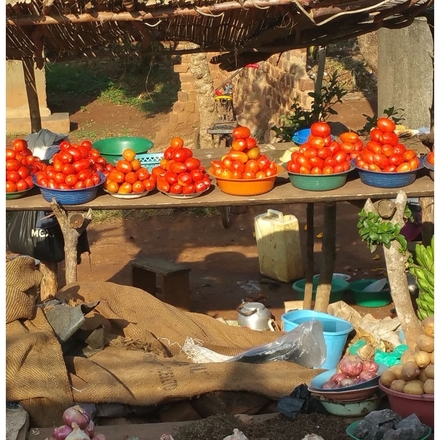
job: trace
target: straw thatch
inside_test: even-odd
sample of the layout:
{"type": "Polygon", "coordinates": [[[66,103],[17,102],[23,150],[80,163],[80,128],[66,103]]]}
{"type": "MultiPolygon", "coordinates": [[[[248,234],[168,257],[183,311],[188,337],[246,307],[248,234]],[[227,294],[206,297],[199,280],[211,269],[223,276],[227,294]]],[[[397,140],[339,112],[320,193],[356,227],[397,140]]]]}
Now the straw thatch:
{"type": "Polygon", "coordinates": [[[119,56],[168,51],[172,53],[205,52],[216,52],[220,54],[213,61],[219,63],[222,69],[234,70],[248,63],[264,60],[273,54],[311,46],[324,46],[337,41],[344,40],[376,30],[382,27],[399,28],[410,25],[415,17],[425,14],[427,9],[433,5],[434,0],[185,0],[6,0],[6,57],[10,60],[18,60],[32,56],[41,68],[45,58],[54,60],[69,56],[98,56],[103,52],[108,55],[119,56]]]}

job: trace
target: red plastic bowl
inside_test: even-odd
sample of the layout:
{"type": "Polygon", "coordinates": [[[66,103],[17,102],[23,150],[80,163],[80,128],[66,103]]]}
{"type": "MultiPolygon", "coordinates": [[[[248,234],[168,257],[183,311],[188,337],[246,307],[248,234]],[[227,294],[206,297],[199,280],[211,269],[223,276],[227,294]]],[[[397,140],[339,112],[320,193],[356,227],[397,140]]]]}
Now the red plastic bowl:
{"type": "Polygon", "coordinates": [[[404,418],[412,414],[416,414],[420,421],[430,427],[434,430],[434,394],[413,395],[395,391],[388,388],[379,382],[380,389],[387,395],[390,407],[393,411],[404,418]]]}

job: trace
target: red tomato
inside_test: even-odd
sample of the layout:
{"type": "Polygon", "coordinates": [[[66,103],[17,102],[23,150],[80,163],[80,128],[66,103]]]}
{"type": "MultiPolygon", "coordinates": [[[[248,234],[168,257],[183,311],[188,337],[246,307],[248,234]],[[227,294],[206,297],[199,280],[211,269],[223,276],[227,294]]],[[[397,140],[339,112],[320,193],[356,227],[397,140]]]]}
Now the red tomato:
{"type": "Polygon", "coordinates": [[[334,174],[334,168],[328,165],[324,167],[322,171],[323,174],[334,174]]]}
{"type": "Polygon", "coordinates": [[[319,167],[314,167],[310,170],[310,174],[322,174],[322,169],[319,167]]]}
{"type": "Polygon", "coordinates": [[[232,171],[230,169],[224,168],[220,171],[219,177],[226,179],[231,179],[232,177],[232,171]]]}
{"type": "Polygon", "coordinates": [[[55,175],[54,179],[56,183],[60,184],[65,182],[65,175],[61,172],[57,172],[55,175]]]}
{"type": "Polygon", "coordinates": [[[317,157],[318,151],[319,150],[313,147],[306,148],[303,154],[307,159],[310,159],[312,157],[317,157]]]}
{"type": "MultiPolygon", "coordinates": [[[[181,137],[175,136],[170,141],[170,146],[176,149],[181,148],[183,147],[184,143],[183,139],[181,137]]],[[[166,192],[168,192],[167,190],[166,192]]]]}
{"type": "Polygon", "coordinates": [[[336,141],[332,141],[330,145],[328,147],[332,153],[332,155],[333,155],[340,150],[340,144],[336,141]]]}
{"type": "Polygon", "coordinates": [[[411,149],[407,149],[403,154],[403,158],[405,162],[408,162],[417,156],[415,151],[411,149]]]}
{"type": "Polygon", "coordinates": [[[316,168],[317,167],[321,169],[325,166],[325,162],[322,158],[318,157],[310,157],[309,160],[309,162],[312,168],[316,168]]]}
{"type": "Polygon", "coordinates": [[[9,171],[18,171],[18,170],[21,166],[21,162],[16,159],[10,159],[6,161],[6,170],[9,171]]]}
{"type": "Polygon", "coordinates": [[[28,186],[28,188],[32,188],[34,185],[32,180],[32,176],[28,176],[23,180],[25,180],[28,186]]]}
{"type": "MultiPolygon", "coordinates": [[[[227,154],[227,156],[231,159],[231,165],[232,163],[232,162],[237,160],[243,162],[241,163],[246,164],[247,161],[248,163],[249,158],[245,152],[241,151],[234,150],[227,154]]],[[[230,165],[228,168],[231,169],[230,165]]]]}
{"type": "Polygon", "coordinates": [[[206,182],[200,181],[201,182],[197,182],[194,186],[194,189],[196,193],[199,193],[204,191],[208,188],[207,187],[205,183],[206,182]]]}
{"type": "Polygon", "coordinates": [[[187,168],[185,164],[181,162],[174,162],[170,165],[169,170],[170,171],[178,175],[179,174],[187,171],[187,168]]]}
{"type": "Polygon", "coordinates": [[[199,168],[201,164],[200,160],[198,158],[192,157],[190,157],[186,159],[185,164],[187,168],[188,171],[191,171],[199,168]]]}
{"type": "Polygon", "coordinates": [[[70,174],[65,177],[65,182],[68,186],[73,187],[78,181],[78,179],[76,175],[74,174],[70,174]]]}
{"type": "Polygon", "coordinates": [[[183,190],[183,186],[181,184],[177,183],[174,183],[170,185],[170,187],[169,192],[172,194],[182,194],[183,190]]]}
{"type": "Polygon", "coordinates": [[[232,132],[232,135],[234,139],[245,139],[249,138],[251,134],[249,128],[244,126],[237,126],[239,127],[235,127],[232,132]]]}
{"type": "Polygon", "coordinates": [[[411,171],[411,165],[409,163],[405,162],[397,166],[396,171],[397,172],[406,172],[411,171]]]}
{"type": "Polygon", "coordinates": [[[182,194],[193,194],[195,191],[194,184],[192,184],[182,187],[182,194]]]}
{"type": "MultiPolygon", "coordinates": [[[[197,182],[203,180],[204,174],[204,172],[199,169],[194,169],[190,171],[190,172],[193,182],[197,182]]],[[[244,165],[239,162],[238,162],[243,168],[244,170],[244,165]]]]}
{"type": "Polygon", "coordinates": [[[382,154],[378,153],[375,153],[373,156],[373,163],[375,164],[382,170],[388,166],[389,165],[389,161],[387,157],[382,154]]]}
{"type": "Polygon", "coordinates": [[[309,145],[314,148],[320,149],[326,146],[326,142],[324,138],[319,136],[310,135],[307,142],[308,142],[309,145]]]}
{"type": "Polygon", "coordinates": [[[9,181],[16,183],[20,180],[21,180],[21,177],[18,171],[12,170],[14,171],[6,171],[6,180],[9,181]]]}
{"type": "Polygon", "coordinates": [[[161,191],[165,192],[169,192],[170,188],[170,186],[169,184],[164,177],[160,176],[159,176],[157,180],[157,188],[161,191]]]}
{"type": "Polygon", "coordinates": [[[323,158],[321,159],[326,159],[327,157],[331,157],[333,154],[329,147],[323,147],[325,148],[321,148],[318,152],[318,157],[323,158]]]}
{"type": "Polygon", "coordinates": [[[70,145],[71,145],[69,141],[65,140],[63,140],[59,145],[60,152],[61,151],[63,151],[68,150],[66,149],[70,147],[70,145]]]}
{"type": "Polygon", "coordinates": [[[342,164],[343,162],[347,162],[349,157],[349,155],[344,151],[339,151],[334,157],[336,161],[338,164],[342,164]]]}
{"type": "Polygon", "coordinates": [[[310,174],[311,172],[311,167],[306,167],[308,166],[301,165],[299,169],[299,173],[302,174],[310,174]]]}
{"type": "Polygon", "coordinates": [[[26,177],[30,175],[30,172],[28,167],[23,165],[17,171],[21,178],[21,179],[25,179],[26,177]]]}
{"type": "Polygon", "coordinates": [[[248,137],[246,140],[247,148],[250,149],[255,148],[257,145],[257,141],[256,139],[252,137],[248,137]]]}
{"type": "Polygon", "coordinates": [[[8,193],[13,192],[17,192],[17,188],[16,183],[10,181],[6,181],[6,192],[8,193]]]}
{"type": "Polygon", "coordinates": [[[189,184],[193,183],[192,178],[190,173],[186,173],[186,172],[178,175],[178,183],[183,186],[189,185],[189,184]]]}
{"type": "Polygon", "coordinates": [[[382,144],[382,151],[381,151],[384,156],[389,157],[394,153],[394,147],[388,144],[384,144],[383,146],[382,144]]]}
{"type": "Polygon", "coordinates": [[[16,156],[16,151],[15,153],[14,149],[10,148],[6,148],[6,157],[7,161],[9,159],[14,159],[16,156]]]}
{"type": "Polygon", "coordinates": [[[391,165],[398,166],[404,162],[402,154],[393,154],[388,158],[390,166],[391,165]]]}
{"type": "Polygon", "coordinates": [[[242,162],[238,160],[234,160],[231,164],[231,170],[234,171],[235,171],[241,174],[245,171],[245,164],[242,162]]]}
{"type": "Polygon", "coordinates": [[[74,166],[71,164],[63,164],[61,168],[61,172],[66,175],[68,175],[75,174],[76,172],[74,166]]]}
{"type": "Polygon", "coordinates": [[[373,141],[380,143],[382,143],[383,136],[383,132],[378,128],[373,128],[370,132],[370,139],[373,141]]]}
{"type": "Polygon", "coordinates": [[[311,165],[308,159],[303,155],[298,155],[296,159],[296,163],[297,163],[301,166],[303,166],[309,169],[311,169],[311,165]]]}
{"type": "Polygon", "coordinates": [[[324,166],[330,166],[334,168],[338,163],[335,157],[329,157],[324,160],[324,166]]]}
{"type": "Polygon", "coordinates": [[[350,153],[354,151],[354,145],[355,144],[351,143],[342,142],[340,145],[340,150],[344,151],[342,152],[350,153]]]}
{"type": "Polygon", "coordinates": [[[397,144],[393,149],[394,154],[398,154],[403,155],[403,154],[406,150],[406,149],[405,145],[401,144],[397,144]]]}
{"type": "Polygon", "coordinates": [[[384,169],[381,171],[388,172],[395,172],[396,170],[396,166],[392,165],[389,165],[384,169]]]}
{"type": "Polygon", "coordinates": [[[374,141],[368,141],[365,145],[365,149],[372,151],[374,153],[381,153],[382,145],[380,142],[374,141]]]}
{"type": "Polygon", "coordinates": [[[359,137],[359,135],[355,132],[349,131],[341,134],[339,137],[341,141],[341,142],[346,143],[353,143],[353,144],[358,141],[359,137]]]}
{"type": "Polygon", "coordinates": [[[27,141],[23,139],[15,139],[12,143],[12,147],[15,152],[21,152],[27,149],[28,147],[27,141]]]}
{"type": "Polygon", "coordinates": [[[376,171],[378,172],[382,171],[379,166],[373,163],[374,164],[369,164],[368,166],[368,170],[372,171],[376,171]]]}
{"type": "MultiPolygon", "coordinates": [[[[121,159],[116,162],[116,169],[126,174],[131,171],[132,171],[132,167],[131,163],[123,159],[121,159]]],[[[75,161],[74,165],[75,167],[75,163],[79,163],[75,161]]],[[[83,161],[78,161],[81,162],[83,161]]]]}
{"type": "Polygon", "coordinates": [[[88,140],[83,140],[80,144],[80,146],[78,148],[82,147],[83,148],[87,149],[89,152],[92,148],[92,143],[88,140]]]}
{"type": "Polygon", "coordinates": [[[167,171],[163,176],[167,182],[171,185],[172,185],[178,182],[178,175],[175,173],[171,171],[167,171]]]}
{"type": "MultiPolygon", "coordinates": [[[[245,172],[247,172],[249,171],[255,174],[260,170],[259,167],[258,163],[256,160],[252,159],[250,160],[248,160],[245,165],[245,172]]],[[[269,166],[268,170],[270,168],[269,166]]]]}
{"type": "Polygon", "coordinates": [[[143,181],[143,182],[145,186],[146,191],[151,191],[155,189],[156,185],[156,183],[154,179],[150,178],[143,181]]]}
{"type": "Polygon", "coordinates": [[[76,184],[74,185],[74,189],[83,189],[87,186],[85,186],[85,182],[83,181],[78,180],[76,184]]]}
{"type": "Polygon", "coordinates": [[[341,173],[345,171],[346,171],[346,170],[343,164],[342,163],[338,163],[333,169],[334,173],[341,173]]]}
{"type": "Polygon", "coordinates": [[[312,124],[311,124],[310,128],[312,136],[319,136],[324,138],[330,135],[331,135],[331,128],[328,123],[324,122],[316,122],[312,124]]]}
{"type": "Polygon", "coordinates": [[[390,119],[385,117],[380,117],[382,118],[378,118],[376,126],[384,133],[388,133],[393,132],[396,128],[394,121],[390,119]]]}
{"type": "Polygon", "coordinates": [[[144,167],[141,167],[136,171],[137,177],[139,181],[144,181],[149,179],[150,177],[150,173],[148,169],[144,167]]]}
{"type": "Polygon", "coordinates": [[[92,174],[92,170],[89,168],[87,169],[85,169],[78,172],[77,175],[78,180],[83,181],[85,181],[90,178],[92,174]]]}
{"type": "Polygon", "coordinates": [[[417,169],[420,165],[420,161],[418,157],[414,157],[414,158],[407,162],[410,164],[411,170],[413,170],[417,169]]]}
{"type": "Polygon", "coordinates": [[[387,144],[394,146],[398,144],[399,142],[399,138],[397,134],[393,132],[384,132],[382,136],[382,143],[387,144]]]}
{"type": "Polygon", "coordinates": [[[67,154],[70,154],[72,158],[72,160],[68,162],[70,163],[73,161],[77,161],[83,159],[81,150],[79,150],[79,148],[71,146],[65,150],[67,154]]]}
{"type": "Polygon", "coordinates": [[[298,173],[299,173],[300,167],[298,164],[292,161],[289,161],[286,166],[286,167],[289,172],[298,173]]]}
{"type": "Polygon", "coordinates": [[[427,158],[427,162],[432,165],[434,166],[434,152],[432,151],[428,153],[427,158]]]}
{"type": "Polygon", "coordinates": [[[232,142],[231,147],[233,150],[241,152],[247,149],[247,140],[245,139],[240,138],[238,139],[234,139],[232,142]]]}

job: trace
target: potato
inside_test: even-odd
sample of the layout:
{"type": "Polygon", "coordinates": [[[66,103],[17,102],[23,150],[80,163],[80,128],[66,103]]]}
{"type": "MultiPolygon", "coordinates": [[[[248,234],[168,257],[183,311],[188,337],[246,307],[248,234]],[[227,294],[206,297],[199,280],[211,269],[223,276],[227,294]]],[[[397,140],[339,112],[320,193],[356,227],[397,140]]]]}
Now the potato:
{"type": "Polygon", "coordinates": [[[416,363],[412,361],[410,361],[403,364],[401,378],[406,381],[411,381],[417,379],[418,376],[420,372],[420,369],[416,363]]]}
{"type": "Polygon", "coordinates": [[[396,378],[395,374],[389,369],[387,369],[381,374],[380,381],[385,387],[389,388],[391,384],[396,378]]]}
{"type": "Polygon", "coordinates": [[[430,379],[434,379],[434,366],[433,364],[429,364],[425,369],[426,376],[430,379]]]}
{"type": "Polygon", "coordinates": [[[430,363],[434,365],[434,352],[435,351],[431,352],[430,357],[430,363]]]}
{"type": "Polygon", "coordinates": [[[396,379],[391,383],[389,388],[395,391],[399,392],[403,392],[403,390],[407,382],[401,379],[396,379]]]}
{"type": "Polygon", "coordinates": [[[428,375],[427,377],[426,372],[424,368],[422,368],[421,367],[420,372],[418,376],[418,379],[422,381],[423,382],[424,382],[428,379],[428,375]]]}
{"type": "Polygon", "coordinates": [[[430,353],[420,350],[419,350],[414,353],[414,360],[416,364],[417,364],[419,368],[424,368],[431,363],[430,362],[431,357],[430,353]]]}
{"type": "Polygon", "coordinates": [[[424,394],[423,382],[419,380],[413,380],[406,382],[405,387],[404,385],[403,391],[405,394],[420,395],[424,394]]]}
{"type": "Polygon", "coordinates": [[[401,356],[401,360],[402,364],[404,364],[409,361],[414,361],[414,351],[410,350],[406,350],[401,356]]]}
{"type": "Polygon", "coordinates": [[[393,372],[397,380],[402,378],[402,371],[403,365],[401,364],[397,365],[390,366],[388,370],[393,372]]]}
{"type": "Polygon", "coordinates": [[[427,336],[432,337],[434,337],[434,316],[432,315],[422,320],[421,324],[422,324],[423,333],[427,336]]]}
{"type": "Polygon", "coordinates": [[[426,352],[430,353],[435,350],[434,349],[434,338],[426,335],[422,334],[417,337],[416,342],[417,347],[422,351],[426,351],[426,352]]]}
{"type": "Polygon", "coordinates": [[[434,379],[427,379],[424,383],[423,388],[425,393],[428,394],[434,394],[434,379]]]}

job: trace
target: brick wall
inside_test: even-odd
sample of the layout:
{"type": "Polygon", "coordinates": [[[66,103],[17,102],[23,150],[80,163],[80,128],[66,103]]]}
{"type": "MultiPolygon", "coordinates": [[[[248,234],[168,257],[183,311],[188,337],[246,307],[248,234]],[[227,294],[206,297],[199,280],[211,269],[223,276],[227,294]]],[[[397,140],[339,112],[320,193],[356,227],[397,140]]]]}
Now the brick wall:
{"type": "MultiPolygon", "coordinates": [[[[271,142],[276,134],[269,129],[274,125],[281,125],[280,116],[289,112],[295,96],[299,96],[301,104],[306,108],[310,108],[311,99],[307,94],[314,89],[314,82],[306,74],[306,49],[299,49],[274,55],[264,62],[259,62],[259,69],[249,68],[244,68],[230,81],[233,86],[233,101],[238,123],[249,127],[253,135],[262,143],[271,142]]],[[[173,70],[179,74],[181,86],[177,101],[174,105],[169,121],[175,126],[176,132],[182,127],[193,126],[196,132],[199,120],[199,113],[197,105],[196,91],[192,74],[189,68],[190,55],[182,55],[173,70]]],[[[218,66],[210,64],[214,88],[218,87],[235,72],[221,71],[218,66]]],[[[163,132],[157,133],[158,141],[163,137],[167,139],[170,131],[164,128],[163,132]]]]}

